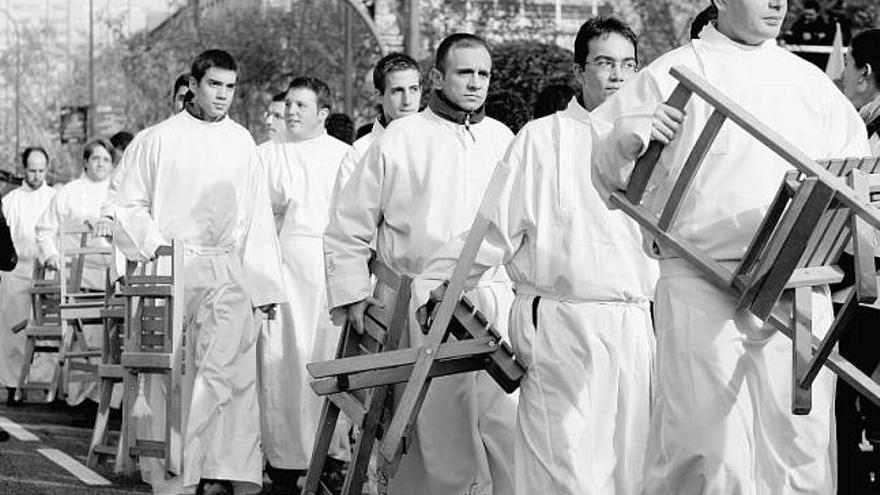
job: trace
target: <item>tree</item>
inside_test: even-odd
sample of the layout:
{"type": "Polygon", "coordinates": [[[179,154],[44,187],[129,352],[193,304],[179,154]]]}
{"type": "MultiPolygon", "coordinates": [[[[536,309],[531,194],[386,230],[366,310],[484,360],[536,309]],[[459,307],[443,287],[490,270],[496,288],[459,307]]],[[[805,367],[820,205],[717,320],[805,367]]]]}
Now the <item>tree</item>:
{"type": "Polygon", "coordinates": [[[532,107],[540,91],[549,84],[573,84],[571,69],[573,58],[572,52],[552,44],[535,42],[530,40],[518,40],[493,45],[493,67],[489,93],[508,90],[518,94],[532,107]]]}

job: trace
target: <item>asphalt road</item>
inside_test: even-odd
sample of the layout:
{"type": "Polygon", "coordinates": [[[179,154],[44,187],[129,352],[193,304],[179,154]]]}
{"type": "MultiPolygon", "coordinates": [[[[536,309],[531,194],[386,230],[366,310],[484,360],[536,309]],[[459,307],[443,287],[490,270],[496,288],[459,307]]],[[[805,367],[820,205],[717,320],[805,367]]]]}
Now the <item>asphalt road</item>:
{"type": "MultiPolygon", "coordinates": [[[[84,471],[92,427],[92,416],[86,408],[72,408],[33,402],[13,407],[7,406],[5,400],[5,391],[0,390],[0,429],[11,434],[7,440],[0,442],[0,495],[44,495],[135,494],[150,493],[149,486],[141,482],[138,474],[126,477],[114,474],[112,462],[102,464],[92,469],[93,473],[84,471]],[[60,465],[66,464],[79,473],[79,477],[60,465]]],[[[118,417],[111,421],[111,430],[117,430],[119,424],[118,417]]],[[[0,431],[0,436],[7,437],[0,431]]]]}

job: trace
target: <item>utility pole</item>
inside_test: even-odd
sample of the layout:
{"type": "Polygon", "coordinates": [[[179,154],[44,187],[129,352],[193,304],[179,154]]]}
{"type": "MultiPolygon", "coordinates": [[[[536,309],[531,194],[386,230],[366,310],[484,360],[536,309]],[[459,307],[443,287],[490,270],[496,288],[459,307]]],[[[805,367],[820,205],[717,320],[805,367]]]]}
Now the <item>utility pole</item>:
{"type": "Polygon", "coordinates": [[[408,0],[408,16],[407,31],[405,39],[407,54],[417,60],[420,58],[420,47],[421,43],[420,36],[420,0],[408,0]]]}
{"type": "Polygon", "coordinates": [[[344,33],[344,86],[343,90],[344,100],[344,112],[353,118],[353,76],[354,66],[353,68],[352,23],[351,9],[348,5],[342,4],[343,13],[344,33]]]}
{"type": "Polygon", "coordinates": [[[88,137],[91,138],[95,133],[95,111],[96,107],[95,102],[94,60],[94,23],[93,6],[94,0],[89,0],[89,38],[88,61],[88,81],[89,99],[87,119],[88,127],[88,137]]]}

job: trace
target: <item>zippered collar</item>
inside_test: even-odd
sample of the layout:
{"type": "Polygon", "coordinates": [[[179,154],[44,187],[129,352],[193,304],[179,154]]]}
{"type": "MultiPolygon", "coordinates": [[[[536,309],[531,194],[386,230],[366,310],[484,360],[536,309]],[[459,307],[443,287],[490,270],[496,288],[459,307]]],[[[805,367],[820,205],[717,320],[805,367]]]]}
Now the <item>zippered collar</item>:
{"type": "Polygon", "coordinates": [[[445,98],[440,91],[434,90],[429,101],[429,108],[437,115],[446,120],[459,125],[463,125],[470,134],[470,125],[479,123],[485,116],[485,104],[472,112],[468,112],[462,109],[445,98]]]}

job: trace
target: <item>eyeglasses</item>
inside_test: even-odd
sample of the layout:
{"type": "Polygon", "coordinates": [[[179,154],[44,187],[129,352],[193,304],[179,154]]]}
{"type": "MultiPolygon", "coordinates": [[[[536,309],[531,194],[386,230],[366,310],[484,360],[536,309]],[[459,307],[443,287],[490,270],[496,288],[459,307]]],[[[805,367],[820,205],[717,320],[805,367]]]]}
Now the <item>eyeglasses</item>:
{"type": "Polygon", "coordinates": [[[633,59],[616,60],[608,57],[597,57],[591,61],[584,61],[585,65],[593,65],[598,71],[609,72],[618,67],[622,72],[632,74],[638,71],[638,63],[633,59]]]}

